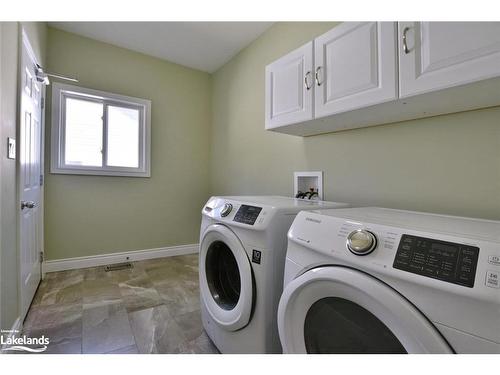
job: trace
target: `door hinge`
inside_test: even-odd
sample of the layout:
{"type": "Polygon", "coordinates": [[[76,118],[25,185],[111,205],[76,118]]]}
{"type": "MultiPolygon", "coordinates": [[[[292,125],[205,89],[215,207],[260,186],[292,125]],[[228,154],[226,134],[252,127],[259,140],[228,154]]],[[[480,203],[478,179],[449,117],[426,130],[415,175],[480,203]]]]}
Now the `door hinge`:
{"type": "Polygon", "coordinates": [[[44,109],[45,105],[45,99],[43,96],[41,99],[41,108],[44,109]]]}
{"type": "Polygon", "coordinates": [[[43,263],[44,259],[44,252],[42,251],[41,250],[39,254],[40,258],[39,256],[40,260],[40,263],[43,263]]]}
{"type": "Polygon", "coordinates": [[[43,187],[44,180],[44,176],[42,173],[40,176],[40,183],[39,181],[41,187],[42,185],[43,187]]]}

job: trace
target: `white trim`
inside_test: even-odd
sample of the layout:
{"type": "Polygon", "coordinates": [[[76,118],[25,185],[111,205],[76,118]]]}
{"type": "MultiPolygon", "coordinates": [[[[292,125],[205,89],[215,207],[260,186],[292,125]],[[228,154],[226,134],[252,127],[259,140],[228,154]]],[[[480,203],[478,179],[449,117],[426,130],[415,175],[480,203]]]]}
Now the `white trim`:
{"type": "Polygon", "coordinates": [[[44,215],[45,205],[45,184],[46,180],[45,171],[45,145],[46,115],[45,117],[47,104],[46,85],[42,85],[41,95],[43,102],[41,124],[40,153],[41,151],[40,162],[40,178],[42,182],[40,186],[40,205],[39,209],[41,213],[40,216],[40,226],[41,248],[41,255],[42,259],[40,264],[41,277],[43,281],[43,270],[42,266],[45,255],[45,226],[44,221],[45,213],[44,215]]]}
{"type": "Polygon", "coordinates": [[[33,49],[27,33],[24,27],[21,28],[22,41],[25,45],[26,50],[29,55],[29,56],[35,63],[40,65],[40,62],[33,49]]]}
{"type": "MultiPolygon", "coordinates": [[[[11,329],[9,334],[5,340],[4,341],[4,342],[8,342],[12,340],[9,340],[15,337],[18,337],[21,333],[23,325],[19,316],[15,321],[11,329]]],[[[0,348],[0,354],[13,353],[11,352],[4,352],[5,347],[9,346],[7,344],[3,344],[0,348]]]]}
{"type": "MultiPolygon", "coordinates": [[[[52,114],[51,137],[51,155],[50,172],[58,174],[71,174],[139,177],[151,177],[151,101],[144,99],[111,93],[68,84],[54,83],[52,90],[52,114]],[[139,168],[119,167],[113,167],[105,164],[107,148],[105,133],[103,137],[103,167],[66,165],[64,161],[65,145],[63,141],[65,132],[64,117],[65,106],[64,97],[84,97],[88,100],[102,103],[105,109],[110,105],[134,108],[140,111],[139,148],[139,168]]],[[[107,127],[107,119],[104,113],[103,118],[103,133],[107,127]]]]}
{"type": "MultiPolygon", "coordinates": [[[[2,63],[1,59],[2,53],[2,40],[3,28],[0,23],[0,88],[2,87],[2,63]]],[[[2,314],[2,288],[0,285],[0,328],[1,330],[2,314]]],[[[3,114],[2,109],[2,93],[0,89],[0,118],[1,118],[3,114]]],[[[2,262],[1,259],[2,255],[2,251],[0,249],[0,281],[2,280],[1,275],[2,262]]],[[[0,186],[2,186],[2,163],[0,163],[0,186]]],[[[2,228],[0,225],[0,243],[1,245],[2,233],[2,228]]],[[[1,197],[2,194],[0,194],[0,212],[2,212],[1,197]]],[[[0,123],[0,133],[3,133],[3,127],[0,123]]],[[[17,186],[16,189],[17,191],[17,186]]]]}
{"type": "Polygon", "coordinates": [[[136,261],[181,255],[198,253],[199,249],[198,244],[190,244],[185,245],[148,249],[113,253],[103,254],[92,256],[69,258],[49,261],[44,262],[42,268],[44,274],[47,273],[73,269],[77,269],[100,266],[117,263],[131,261],[136,261]]]}

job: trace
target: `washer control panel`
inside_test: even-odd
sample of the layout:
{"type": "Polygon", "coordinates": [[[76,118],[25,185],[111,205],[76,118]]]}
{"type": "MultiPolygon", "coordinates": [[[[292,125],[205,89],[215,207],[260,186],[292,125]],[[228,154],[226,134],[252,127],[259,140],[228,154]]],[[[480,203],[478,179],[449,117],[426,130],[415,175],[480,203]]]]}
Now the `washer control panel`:
{"type": "Polygon", "coordinates": [[[404,234],[401,238],[393,265],[394,268],[456,284],[472,288],[474,284],[475,277],[479,253],[479,248],[472,246],[404,234]]]}
{"type": "Polygon", "coordinates": [[[247,205],[241,205],[236,214],[233,221],[250,225],[254,225],[259,215],[262,210],[262,207],[251,206],[247,205]]]}

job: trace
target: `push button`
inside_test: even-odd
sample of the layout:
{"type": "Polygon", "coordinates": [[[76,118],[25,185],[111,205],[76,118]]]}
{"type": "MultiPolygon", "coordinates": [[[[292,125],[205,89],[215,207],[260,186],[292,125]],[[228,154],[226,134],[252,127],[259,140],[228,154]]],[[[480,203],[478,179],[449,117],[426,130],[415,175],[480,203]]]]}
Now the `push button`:
{"type": "Polygon", "coordinates": [[[498,266],[500,266],[500,256],[492,255],[491,254],[488,258],[488,262],[491,264],[498,266]]]}
{"type": "Polygon", "coordinates": [[[500,288],[500,272],[492,271],[487,271],[486,276],[486,280],[485,282],[486,286],[494,288],[500,288]]]}

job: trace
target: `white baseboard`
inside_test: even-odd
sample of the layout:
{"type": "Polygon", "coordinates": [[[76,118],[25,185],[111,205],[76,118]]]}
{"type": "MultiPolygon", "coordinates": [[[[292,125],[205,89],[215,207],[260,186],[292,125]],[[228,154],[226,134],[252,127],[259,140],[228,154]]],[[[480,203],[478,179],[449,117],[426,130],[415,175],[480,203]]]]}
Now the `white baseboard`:
{"type": "Polygon", "coordinates": [[[122,252],[113,253],[91,256],[62,259],[45,261],[42,266],[43,274],[48,273],[66,270],[86,268],[130,261],[136,261],[181,255],[198,253],[199,249],[198,244],[191,244],[185,245],[167,247],[141,250],[122,252]]]}
{"type": "MultiPolygon", "coordinates": [[[[1,345],[0,348],[0,353],[10,353],[12,352],[2,350],[7,346],[6,342],[10,341],[11,338],[20,336],[22,328],[22,323],[20,317],[18,317],[11,328],[9,333],[5,339],[4,340],[5,344],[1,345]]],[[[0,333],[2,336],[3,334],[4,333],[0,333]]]]}

